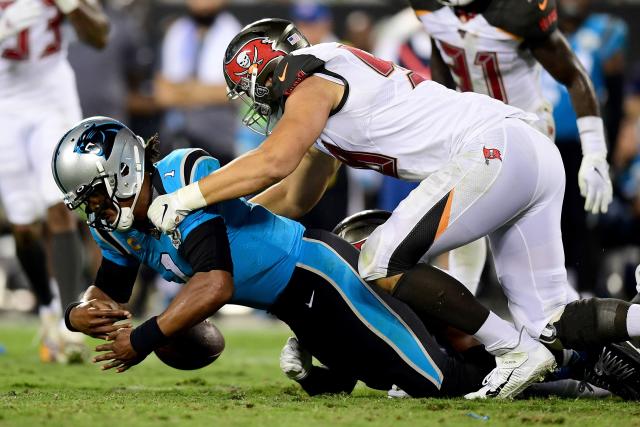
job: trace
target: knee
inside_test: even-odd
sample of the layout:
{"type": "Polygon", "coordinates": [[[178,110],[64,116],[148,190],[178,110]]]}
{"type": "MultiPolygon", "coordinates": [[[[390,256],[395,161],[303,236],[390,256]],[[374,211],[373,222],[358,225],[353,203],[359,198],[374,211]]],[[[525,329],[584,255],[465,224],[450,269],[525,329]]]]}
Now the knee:
{"type": "Polygon", "coordinates": [[[63,203],[59,203],[47,209],[47,225],[50,231],[54,234],[77,230],[77,220],[74,214],[66,208],[66,207],[63,203]]]}

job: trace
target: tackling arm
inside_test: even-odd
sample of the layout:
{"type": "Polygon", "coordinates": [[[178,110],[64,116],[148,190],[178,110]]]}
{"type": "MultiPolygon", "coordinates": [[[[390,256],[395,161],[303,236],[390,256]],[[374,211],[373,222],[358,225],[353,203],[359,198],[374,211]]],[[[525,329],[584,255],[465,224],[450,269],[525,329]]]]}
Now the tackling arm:
{"type": "Polygon", "coordinates": [[[335,175],[341,163],[336,159],[323,153],[313,146],[305,155],[295,171],[278,183],[270,187],[250,200],[253,203],[259,204],[265,207],[275,214],[284,216],[289,218],[296,219],[304,215],[314,207],[322,197],[335,175]]]}
{"type": "Polygon", "coordinates": [[[186,213],[208,205],[256,193],[280,181],[292,173],[298,166],[306,153],[321,133],[332,110],[342,99],[343,87],[318,77],[310,77],[303,81],[287,100],[285,112],[272,133],[261,145],[199,181],[182,188],[174,193],[157,197],[149,208],[148,217],[158,229],[164,232],[171,232],[186,213]]]}
{"type": "Polygon", "coordinates": [[[101,49],[105,47],[108,41],[109,25],[109,21],[98,0],[55,0],[57,6],[68,18],[75,30],[80,40],[89,45],[96,48],[101,49]]]}

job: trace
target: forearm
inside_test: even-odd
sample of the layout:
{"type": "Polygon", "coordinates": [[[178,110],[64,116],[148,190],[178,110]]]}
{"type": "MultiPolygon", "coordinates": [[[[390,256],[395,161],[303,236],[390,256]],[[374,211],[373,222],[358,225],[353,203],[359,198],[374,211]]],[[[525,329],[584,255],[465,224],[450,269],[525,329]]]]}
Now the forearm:
{"type": "Polygon", "coordinates": [[[178,83],[171,82],[161,77],[156,81],[156,99],[159,105],[165,108],[187,108],[218,104],[223,104],[228,102],[225,86],[203,84],[194,80],[178,83]]]}
{"type": "Polygon", "coordinates": [[[580,67],[580,70],[576,72],[572,78],[566,84],[574,109],[578,118],[590,116],[600,117],[600,110],[596,94],[590,79],[585,70],[580,67]]]}
{"type": "Polygon", "coordinates": [[[261,205],[275,214],[294,219],[301,217],[306,212],[303,212],[296,206],[288,202],[287,197],[287,192],[282,182],[273,185],[251,199],[250,202],[261,205]]]}
{"type": "Polygon", "coordinates": [[[76,8],[68,13],[67,17],[74,28],[80,40],[87,44],[96,48],[101,49],[105,47],[108,40],[109,26],[109,22],[107,17],[102,10],[99,4],[87,2],[81,0],[76,8]]]}
{"type": "MultiPolygon", "coordinates": [[[[212,281],[209,273],[197,273],[180,291],[165,311],[157,317],[157,322],[160,329],[165,336],[171,336],[180,331],[187,329],[211,316],[221,308],[231,297],[233,288],[228,283],[222,282],[216,279],[212,281]]],[[[230,274],[225,272],[219,272],[219,274],[230,274]]]]}

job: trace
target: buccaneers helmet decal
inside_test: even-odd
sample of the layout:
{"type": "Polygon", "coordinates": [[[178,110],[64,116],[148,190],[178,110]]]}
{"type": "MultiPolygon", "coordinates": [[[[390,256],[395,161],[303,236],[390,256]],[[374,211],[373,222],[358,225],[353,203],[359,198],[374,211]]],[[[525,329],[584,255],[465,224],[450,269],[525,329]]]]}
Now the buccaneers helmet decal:
{"type": "Polygon", "coordinates": [[[276,48],[274,42],[266,37],[259,37],[251,40],[244,44],[232,58],[225,62],[225,72],[228,78],[235,83],[239,83],[242,77],[249,76],[255,71],[258,76],[270,62],[280,57],[286,56],[287,52],[276,48]]]}

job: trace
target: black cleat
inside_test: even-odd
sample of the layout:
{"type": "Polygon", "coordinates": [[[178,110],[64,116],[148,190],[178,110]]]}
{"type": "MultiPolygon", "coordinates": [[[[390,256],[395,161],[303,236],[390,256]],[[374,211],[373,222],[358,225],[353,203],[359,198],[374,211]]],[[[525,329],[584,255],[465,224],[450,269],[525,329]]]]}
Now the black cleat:
{"type": "Polygon", "coordinates": [[[640,400],[640,350],[628,341],[605,345],[585,370],[583,380],[598,387],[606,389],[626,400],[640,400]]]}

